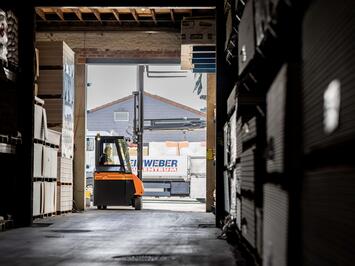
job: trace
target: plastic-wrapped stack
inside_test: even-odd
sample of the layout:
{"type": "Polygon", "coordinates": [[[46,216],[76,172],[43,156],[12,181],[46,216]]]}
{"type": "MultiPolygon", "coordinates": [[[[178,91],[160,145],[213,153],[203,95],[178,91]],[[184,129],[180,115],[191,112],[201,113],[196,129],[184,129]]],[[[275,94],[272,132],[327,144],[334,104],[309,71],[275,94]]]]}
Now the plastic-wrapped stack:
{"type": "Polygon", "coordinates": [[[1,8],[0,10],[0,57],[1,61],[2,61],[6,63],[7,61],[7,51],[8,37],[7,32],[8,26],[6,14],[1,8]]]}
{"type": "Polygon", "coordinates": [[[34,124],[34,157],[33,174],[34,178],[33,187],[33,217],[43,217],[56,214],[56,195],[57,173],[57,158],[60,141],[60,133],[47,128],[46,110],[43,107],[44,101],[36,97],[34,124]]]}
{"type": "Polygon", "coordinates": [[[6,12],[7,22],[7,36],[8,40],[7,45],[7,60],[9,64],[15,67],[19,66],[18,65],[19,60],[18,49],[18,22],[17,18],[14,13],[11,10],[6,12]]]}
{"type": "Polygon", "coordinates": [[[40,73],[38,81],[38,94],[41,98],[45,99],[48,123],[48,127],[56,131],[61,133],[60,147],[58,157],[57,194],[57,213],[67,212],[72,210],[73,163],[74,131],[74,53],[66,43],[62,42],[37,42],[37,48],[39,51],[39,67],[40,73]]]}

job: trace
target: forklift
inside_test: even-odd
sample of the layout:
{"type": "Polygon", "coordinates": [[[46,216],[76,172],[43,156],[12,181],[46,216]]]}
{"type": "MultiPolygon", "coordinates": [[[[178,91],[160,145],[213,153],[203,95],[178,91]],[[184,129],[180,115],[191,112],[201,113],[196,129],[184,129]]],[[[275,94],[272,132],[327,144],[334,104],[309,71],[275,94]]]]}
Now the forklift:
{"type": "Polygon", "coordinates": [[[131,206],[138,210],[142,210],[142,197],[144,193],[144,189],[142,180],[132,173],[126,138],[122,136],[101,136],[98,134],[95,139],[96,140],[95,159],[94,186],[94,204],[99,209],[105,209],[109,206],[131,206]]]}

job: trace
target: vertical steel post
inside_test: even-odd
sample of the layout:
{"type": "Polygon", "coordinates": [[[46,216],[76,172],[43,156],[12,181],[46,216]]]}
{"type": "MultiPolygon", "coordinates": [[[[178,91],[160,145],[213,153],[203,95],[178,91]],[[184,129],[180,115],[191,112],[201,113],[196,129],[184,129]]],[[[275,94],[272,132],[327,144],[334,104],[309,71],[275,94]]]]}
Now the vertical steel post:
{"type": "Polygon", "coordinates": [[[138,100],[138,125],[137,140],[138,144],[137,163],[137,170],[138,176],[142,181],[143,160],[143,139],[144,117],[144,72],[145,66],[143,65],[138,65],[137,70],[137,76],[138,100]]]}
{"type": "Polygon", "coordinates": [[[138,95],[139,95],[138,91],[135,91],[131,94],[133,94],[134,105],[133,109],[133,113],[134,117],[133,118],[133,141],[136,145],[137,143],[137,139],[138,127],[137,123],[138,123],[137,113],[138,109],[138,95]]]}

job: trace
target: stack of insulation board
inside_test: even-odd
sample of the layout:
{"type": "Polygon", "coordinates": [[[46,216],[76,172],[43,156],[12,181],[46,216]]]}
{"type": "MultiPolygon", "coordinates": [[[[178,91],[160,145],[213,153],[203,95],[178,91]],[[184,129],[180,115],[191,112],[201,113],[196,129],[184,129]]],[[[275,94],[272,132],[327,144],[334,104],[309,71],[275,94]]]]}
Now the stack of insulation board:
{"type": "Polygon", "coordinates": [[[45,102],[37,98],[35,106],[34,129],[34,149],[33,174],[34,178],[33,187],[33,216],[37,217],[42,215],[53,214],[56,212],[56,192],[57,170],[57,158],[60,141],[60,133],[47,128],[46,117],[46,110],[40,105],[45,102]]]}
{"type": "Polygon", "coordinates": [[[62,42],[38,42],[37,47],[39,51],[39,64],[40,74],[38,84],[38,94],[42,98],[46,99],[46,104],[48,127],[61,133],[60,152],[58,158],[57,193],[57,213],[72,211],[72,195],[73,173],[73,157],[74,135],[74,53],[66,43],[62,42]]]}
{"type": "Polygon", "coordinates": [[[58,157],[58,180],[57,185],[58,183],[57,190],[57,212],[61,213],[62,212],[72,211],[73,191],[72,185],[73,183],[73,159],[69,158],[62,157],[58,157]]]}

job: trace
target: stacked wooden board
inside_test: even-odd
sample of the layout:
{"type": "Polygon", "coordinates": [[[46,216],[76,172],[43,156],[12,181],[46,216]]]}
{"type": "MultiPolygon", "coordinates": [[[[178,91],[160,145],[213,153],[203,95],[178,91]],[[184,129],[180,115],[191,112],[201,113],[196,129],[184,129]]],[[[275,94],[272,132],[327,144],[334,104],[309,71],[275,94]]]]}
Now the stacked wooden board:
{"type": "Polygon", "coordinates": [[[39,69],[40,73],[38,81],[38,95],[45,100],[45,104],[47,116],[48,127],[56,131],[61,133],[61,137],[57,165],[57,185],[56,189],[57,201],[57,213],[67,212],[72,210],[73,192],[73,158],[74,136],[74,53],[65,42],[38,42],[36,45],[39,52],[39,69]]]}

